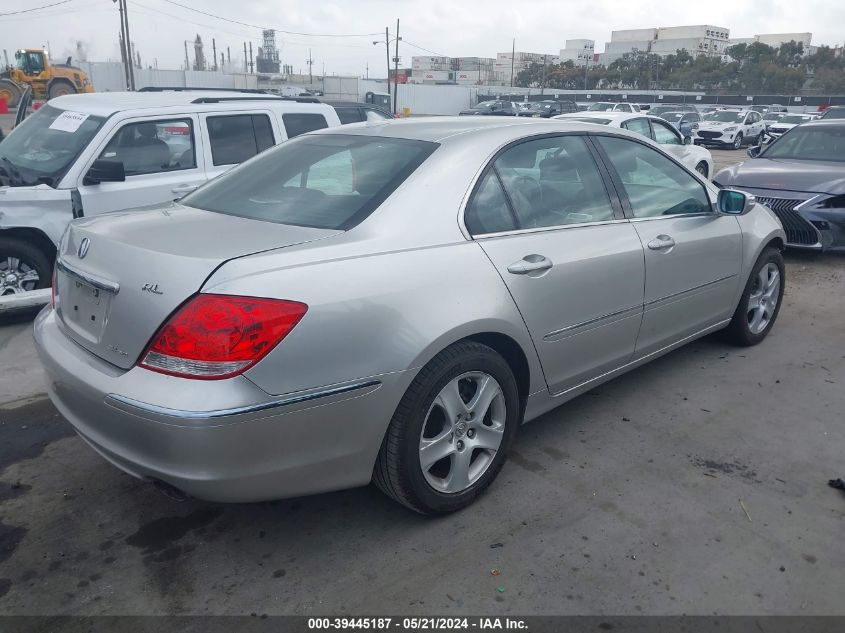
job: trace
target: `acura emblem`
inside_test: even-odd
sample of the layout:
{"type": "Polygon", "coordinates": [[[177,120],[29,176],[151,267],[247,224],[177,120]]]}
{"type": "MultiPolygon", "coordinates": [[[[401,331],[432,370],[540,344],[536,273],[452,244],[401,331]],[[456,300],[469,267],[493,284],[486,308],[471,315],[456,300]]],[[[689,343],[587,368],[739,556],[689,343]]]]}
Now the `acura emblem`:
{"type": "Polygon", "coordinates": [[[77,254],[80,259],[85,258],[88,252],[90,245],[90,241],[88,237],[84,237],[81,242],[78,249],[77,254]]]}

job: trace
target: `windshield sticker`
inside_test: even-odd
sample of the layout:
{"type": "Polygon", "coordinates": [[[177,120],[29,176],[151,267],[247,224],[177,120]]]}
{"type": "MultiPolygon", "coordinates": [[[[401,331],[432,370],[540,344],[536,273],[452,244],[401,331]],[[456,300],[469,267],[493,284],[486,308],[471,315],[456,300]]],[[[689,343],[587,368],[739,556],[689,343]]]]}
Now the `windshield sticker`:
{"type": "Polygon", "coordinates": [[[70,111],[64,111],[57,117],[49,127],[49,129],[57,130],[72,133],[76,132],[89,115],[70,111]]]}

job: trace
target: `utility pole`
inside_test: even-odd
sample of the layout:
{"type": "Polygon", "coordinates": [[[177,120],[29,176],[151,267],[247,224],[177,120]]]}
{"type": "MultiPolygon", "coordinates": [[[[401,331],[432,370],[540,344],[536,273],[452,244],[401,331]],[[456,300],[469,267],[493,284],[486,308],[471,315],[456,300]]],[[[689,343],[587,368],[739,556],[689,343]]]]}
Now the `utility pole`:
{"type": "Polygon", "coordinates": [[[184,40],[185,60],[185,69],[186,71],[190,70],[190,64],[188,55],[187,40],[184,40]]]}
{"type": "Polygon", "coordinates": [[[399,35],[399,19],[397,19],[395,52],[394,63],[394,83],[393,106],[393,114],[395,115],[397,112],[398,84],[398,67],[399,63],[398,46],[400,38],[399,35]]]}
{"type": "Polygon", "coordinates": [[[365,78],[368,79],[369,79],[368,66],[368,61],[366,64],[365,78]]]}
{"type": "Polygon", "coordinates": [[[225,65],[225,56],[223,52],[221,50],[220,57],[220,70],[222,71],[225,65]]]}
{"type": "Polygon", "coordinates": [[[588,73],[589,59],[585,58],[585,63],[584,84],[584,88],[585,92],[587,91],[588,73]]]}
{"type": "Polygon", "coordinates": [[[129,71],[129,78],[130,90],[134,91],[135,89],[134,65],[132,57],[131,38],[129,26],[128,10],[126,0],[119,0],[123,6],[122,16],[125,24],[125,34],[126,50],[129,61],[128,67],[129,71]]]}
{"type": "Polygon", "coordinates": [[[385,31],[386,58],[387,60],[387,82],[388,94],[391,95],[391,89],[389,77],[390,65],[389,40],[389,28],[386,26],[385,31]]]}
{"type": "Polygon", "coordinates": [[[253,57],[252,44],[250,40],[249,45],[249,72],[252,73],[254,72],[254,66],[253,57]]]}
{"type": "Polygon", "coordinates": [[[309,84],[313,84],[313,75],[312,71],[313,61],[311,53],[311,49],[309,47],[309,57],[307,61],[307,62],[309,69],[309,84]]]}
{"type": "Polygon", "coordinates": [[[249,72],[248,60],[247,53],[247,45],[245,41],[244,44],[244,72],[249,72]]]}
{"type": "Polygon", "coordinates": [[[512,58],[511,77],[510,86],[513,87],[514,83],[514,73],[515,51],[515,38],[513,38],[512,45],[512,58]]]}
{"type": "Polygon", "coordinates": [[[230,49],[227,45],[226,53],[227,57],[226,56],[226,61],[228,66],[231,67],[231,58],[230,49]]]}
{"type": "MultiPolygon", "coordinates": [[[[123,5],[122,0],[112,0],[118,4],[120,19],[120,36],[119,34],[121,56],[124,67],[126,89],[130,91],[129,67],[126,52],[126,43],[125,26],[123,18],[123,5]]],[[[7,67],[8,65],[8,58],[7,60],[7,67]]]]}
{"type": "Polygon", "coordinates": [[[214,66],[213,70],[216,71],[218,70],[217,64],[216,49],[216,42],[214,38],[213,37],[212,42],[213,54],[214,66]]]}
{"type": "Polygon", "coordinates": [[[543,66],[541,84],[541,96],[545,95],[544,94],[544,89],[546,78],[546,73],[547,55],[544,55],[543,60],[543,66]]]}

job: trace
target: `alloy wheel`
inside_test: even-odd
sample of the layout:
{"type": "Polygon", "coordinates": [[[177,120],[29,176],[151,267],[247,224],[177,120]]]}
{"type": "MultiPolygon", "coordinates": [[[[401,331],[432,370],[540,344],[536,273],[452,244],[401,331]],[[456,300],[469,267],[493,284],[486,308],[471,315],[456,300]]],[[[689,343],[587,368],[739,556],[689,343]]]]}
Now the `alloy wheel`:
{"type": "Polygon", "coordinates": [[[749,329],[754,335],[759,334],[767,328],[772,319],[779,300],[780,282],[780,272],[778,266],[773,263],[767,263],[759,272],[750,293],[747,308],[747,317],[749,329]]]}
{"type": "Polygon", "coordinates": [[[741,148],[743,138],[741,133],[736,136],[736,137],[734,141],[733,148],[737,150],[741,148]]]}
{"type": "Polygon", "coordinates": [[[0,296],[16,294],[36,289],[40,281],[40,277],[36,268],[19,258],[13,257],[6,257],[5,260],[0,260],[0,296]]]}
{"type": "Polygon", "coordinates": [[[420,436],[419,449],[420,466],[427,483],[438,492],[452,494],[462,492],[480,479],[492,463],[503,439],[506,419],[506,406],[504,394],[497,380],[485,372],[475,371],[461,374],[448,382],[441,390],[428,410],[420,436]]]}

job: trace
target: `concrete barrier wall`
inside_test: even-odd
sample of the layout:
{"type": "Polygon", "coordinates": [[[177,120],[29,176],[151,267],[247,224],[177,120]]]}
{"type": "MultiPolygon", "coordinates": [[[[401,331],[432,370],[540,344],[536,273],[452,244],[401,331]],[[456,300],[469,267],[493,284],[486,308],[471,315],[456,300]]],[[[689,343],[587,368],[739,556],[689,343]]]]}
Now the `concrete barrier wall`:
{"type": "MultiPolygon", "coordinates": [[[[145,68],[134,68],[136,88],[151,86],[162,86],[220,88],[258,88],[258,75],[238,73],[233,74],[209,71],[164,70],[145,68]]],[[[126,89],[125,73],[123,64],[116,62],[81,62],[77,64],[88,74],[97,92],[122,91],[126,89]]]]}

